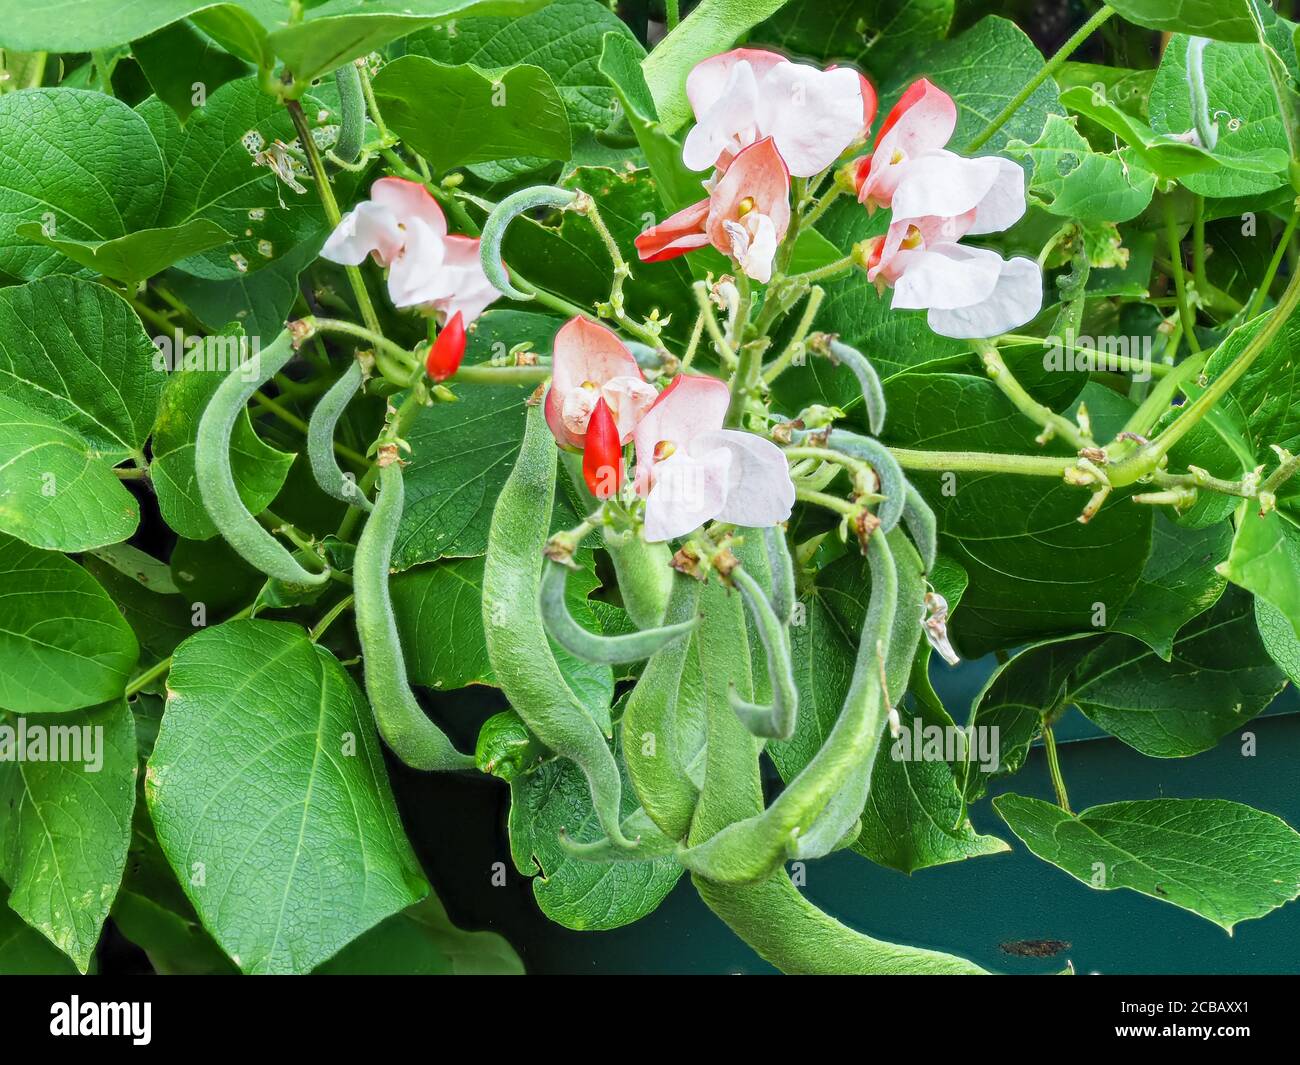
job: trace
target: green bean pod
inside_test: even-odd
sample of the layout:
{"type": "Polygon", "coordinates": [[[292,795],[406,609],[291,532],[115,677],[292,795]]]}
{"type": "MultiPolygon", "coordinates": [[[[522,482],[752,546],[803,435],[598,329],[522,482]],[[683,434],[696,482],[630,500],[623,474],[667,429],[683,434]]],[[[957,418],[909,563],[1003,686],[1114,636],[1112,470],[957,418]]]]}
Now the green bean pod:
{"type": "Polygon", "coordinates": [[[964,959],[940,952],[878,940],[849,928],[818,908],[801,894],[784,871],[780,870],[762,883],[740,887],[717,885],[697,875],[692,879],[706,905],[764,959],[789,975],[987,975],[987,971],[964,959]]]}
{"type": "Polygon", "coordinates": [[[832,429],[828,431],[792,430],[791,440],[796,443],[825,440],[825,446],[870,464],[879,479],[882,493],[885,497],[876,510],[883,530],[887,534],[899,523],[906,505],[906,479],[897,461],[885,445],[874,439],[839,429],[832,429]]]}
{"type": "Polygon", "coordinates": [[[1204,73],[1204,51],[1210,40],[1204,37],[1192,36],[1188,38],[1186,58],[1186,79],[1189,89],[1189,104],[1193,122],[1201,147],[1208,152],[1214,152],[1218,138],[1218,125],[1211,113],[1204,73]]]}
{"type": "Polygon", "coordinates": [[[688,635],[695,627],[697,619],[691,618],[681,622],[614,636],[596,634],[585,628],[572,617],[566,599],[567,565],[551,560],[543,568],[539,593],[541,615],[548,633],[560,646],[581,660],[599,664],[619,664],[645,660],[661,648],[688,635]]]}
{"type": "MultiPolygon", "coordinates": [[[[886,709],[899,704],[906,690],[920,637],[925,586],[919,557],[899,530],[890,536],[895,559],[898,582],[896,604],[884,659],[886,709]]],[[[876,756],[861,762],[809,830],[796,841],[792,857],[806,859],[821,857],[856,840],[861,828],[860,817],[869,796],[874,765],[879,755],[879,746],[876,756]]],[[[869,617],[864,630],[881,623],[869,617]]],[[[876,602],[873,595],[869,611],[876,602]]]]}
{"type": "Polygon", "coordinates": [[[480,771],[497,777],[507,782],[534,770],[551,754],[532,734],[517,713],[510,708],[488,718],[480,728],[475,747],[475,765],[480,771]]]}
{"type": "Polygon", "coordinates": [[[849,366],[857,379],[862,392],[871,433],[877,437],[883,429],[886,416],[886,401],[879,375],[869,360],[855,348],[835,338],[829,338],[826,344],[827,354],[833,364],[849,366]]]}
{"type": "Polygon", "coordinates": [[[785,625],[789,624],[793,615],[797,594],[793,561],[789,548],[785,530],[780,525],[762,529],[763,541],[770,571],[772,588],[770,598],[772,608],[779,621],[785,625]]]}
{"type": "MultiPolygon", "coordinates": [[[[623,757],[632,785],[648,817],[671,839],[680,840],[686,835],[700,792],[690,777],[680,745],[681,718],[678,714],[684,668],[692,652],[699,656],[695,636],[664,646],[649,659],[629,697],[621,719],[623,757]]],[[[673,625],[696,618],[700,600],[701,582],[676,574],[665,620],[673,625]]]]}
{"type": "Polygon", "coordinates": [[[772,697],[771,704],[765,705],[750,702],[738,695],[734,688],[729,691],[729,704],[750,733],[763,738],[787,740],[793,735],[797,724],[798,691],[794,676],[788,629],[779,619],[762,587],[741,565],[731,571],[730,578],[739,590],[765,650],[772,697]]]}
{"type": "Polygon", "coordinates": [[[510,281],[503,262],[501,247],[505,233],[511,221],[524,212],[546,206],[563,208],[571,206],[577,199],[577,192],[553,186],[536,186],[521,190],[502,199],[487,218],[483,226],[480,249],[482,267],[488,279],[503,295],[518,301],[527,301],[535,298],[532,294],[519,289],[510,281]]]}
{"type": "Polygon", "coordinates": [[[348,163],[355,162],[360,153],[363,141],[366,112],[359,71],[355,63],[350,62],[336,69],[334,76],[339,99],[340,130],[333,151],[338,158],[348,163]]]}
{"type": "Polygon", "coordinates": [[[456,750],[450,740],[419,706],[408,684],[404,657],[392,607],[389,584],[391,556],[404,501],[404,484],[400,463],[395,461],[379,469],[380,494],[358,540],[353,567],[354,614],[364,665],[365,688],[382,738],[404,763],[423,770],[454,770],[475,768],[475,759],[456,750]]]}
{"type": "Polygon", "coordinates": [[[586,861],[602,863],[651,861],[674,854],[678,841],[664,834],[641,806],[622,821],[622,831],[627,838],[636,841],[636,846],[632,849],[621,846],[606,838],[591,842],[580,842],[573,840],[561,829],[560,842],[565,851],[575,858],[586,861]]]}
{"type": "Polygon", "coordinates": [[[261,572],[288,583],[308,586],[319,585],[328,580],[328,569],[315,573],[303,568],[284,547],[258,523],[240,498],[231,467],[230,442],[235,422],[254,393],[289,362],[294,354],[290,333],[286,329],[270,345],[261,349],[246,362],[235,366],[215,391],[200,420],[195,443],[195,473],[203,503],[218,530],[236,552],[261,572]]]}
{"type": "Polygon", "coordinates": [[[333,450],[333,438],[337,423],[349,403],[362,387],[364,375],[359,363],[354,358],[348,368],[319,400],[313,411],[308,425],[307,450],[310,466],[317,484],[327,495],[366,511],[372,510],[371,504],[354,479],[345,475],[339,466],[333,450]]]}
{"type": "Polygon", "coordinates": [[[594,811],[608,837],[618,846],[636,846],[621,831],[620,812],[622,785],[618,765],[597,722],[566,683],[547,639],[539,603],[543,556],[554,501],[557,464],[555,442],[545,422],[541,403],[528,408],[524,439],[514,467],[498,497],[490,525],[483,581],[483,617],[488,656],[499,684],[510,703],[537,739],[552,751],[575,762],[587,777],[594,811]]]}
{"type": "Polygon", "coordinates": [[[937,553],[937,520],[933,510],[929,506],[918,491],[911,483],[907,481],[905,491],[905,503],[903,511],[902,520],[920,554],[925,572],[932,570],[935,564],[937,553]]]}
{"type": "Polygon", "coordinates": [[[693,872],[718,883],[747,884],[767,879],[792,854],[801,835],[806,832],[864,761],[873,762],[885,719],[879,656],[887,645],[897,601],[897,573],[892,553],[879,529],[868,540],[868,555],[872,570],[872,610],[869,606],[850,687],[840,714],[821,748],[765,811],[730,824],[702,842],[678,850],[678,860],[693,872]]]}

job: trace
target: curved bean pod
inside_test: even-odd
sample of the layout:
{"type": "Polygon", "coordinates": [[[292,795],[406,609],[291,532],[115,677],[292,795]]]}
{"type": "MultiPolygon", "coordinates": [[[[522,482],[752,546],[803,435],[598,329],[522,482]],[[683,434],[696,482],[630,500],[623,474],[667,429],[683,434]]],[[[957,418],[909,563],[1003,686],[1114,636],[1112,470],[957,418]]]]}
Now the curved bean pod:
{"type": "Polygon", "coordinates": [[[490,525],[483,581],[483,617],[488,656],[501,689],[531,732],[550,750],[576,763],[587,778],[594,811],[613,844],[630,848],[637,844],[622,834],[620,812],[622,785],[618,765],[597,721],[567,685],[551,650],[542,621],[539,598],[543,554],[554,501],[557,464],[555,444],[539,403],[528,408],[524,439],[514,467],[497,500],[490,525]]]}
{"type": "Polygon", "coordinates": [[[879,375],[869,360],[855,348],[835,338],[829,338],[826,343],[827,354],[833,364],[849,366],[858,380],[863,396],[871,433],[878,437],[884,426],[886,415],[886,401],[879,375]]]}
{"type": "Polygon", "coordinates": [[[794,568],[785,531],[781,526],[774,526],[762,530],[764,545],[768,561],[772,585],[770,599],[773,611],[783,624],[789,624],[792,617],[797,596],[794,568]]]}
{"type": "Polygon", "coordinates": [[[537,186],[518,191],[501,200],[485,221],[481,237],[480,254],[483,270],[489,280],[503,295],[518,301],[532,300],[534,296],[517,288],[510,281],[502,259],[501,246],[506,230],[513,219],[526,211],[545,206],[565,208],[573,205],[578,193],[554,186],[537,186]]]}
{"type": "Polygon", "coordinates": [[[349,62],[334,72],[336,86],[339,98],[340,130],[333,151],[338,158],[348,163],[356,162],[363,143],[366,112],[359,71],[355,63],[349,62]]]}
{"type": "Polygon", "coordinates": [[[696,619],[620,635],[608,636],[594,633],[579,624],[570,614],[565,596],[568,566],[551,560],[543,569],[539,593],[541,615],[547,631],[563,648],[582,660],[599,664],[619,664],[644,660],[666,645],[687,636],[695,627],[696,619]]]}
{"type": "Polygon", "coordinates": [[[798,691],[794,678],[788,630],[775,613],[762,587],[742,566],[735,566],[730,575],[745,602],[765,651],[772,692],[771,705],[761,705],[746,701],[732,688],[729,692],[730,705],[750,733],[763,738],[788,740],[794,733],[797,722],[798,691]]]}
{"type": "Polygon", "coordinates": [[[333,438],[337,423],[350,401],[362,387],[364,376],[360,364],[354,359],[349,367],[321,398],[313,410],[308,426],[307,449],[310,466],[317,484],[327,495],[369,512],[373,507],[354,479],[345,475],[339,466],[333,450],[333,438]]]}
{"type": "Polygon", "coordinates": [[[913,485],[909,481],[906,485],[905,503],[902,520],[919,552],[926,572],[933,569],[937,554],[937,520],[933,511],[913,485]]]}
{"type": "Polygon", "coordinates": [[[639,862],[650,861],[673,854],[677,845],[677,840],[663,833],[643,808],[639,808],[622,821],[622,831],[627,837],[636,841],[636,847],[630,850],[611,841],[607,838],[588,843],[574,841],[562,830],[560,836],[560,842],[565,851],[574,857],[585,861],[606,863],[619,862],[639,862]]]}
{"type": "Polygon", "coordinates": [[[261,572],[288,583],[309,586],[320,585],[328,579],[328,570],[316,573],[307,570],[268,532],[259,524],[240,498],[231,468],[230,441],[235,422],[254,393],[289,362],[294,354],[290,333],[286,329],[270,345],[261,349],[246,362],[235,366],[215,391],[200,420],[195,443],[195,473],[204,506],[222,535],[237,553],[261,572]]]}
{"type": "MultiPolygon", "coordinates": [[[[633,787],[648,817],[668,836],[677,841],[685,837],[698,799],[698,789],[688,774],[679,745],[679,698],[684,668],[697,642],[694,637],[665,646],[649,659],[629,697],[621,719],[623,757],[633,787]]],[[[665,620],[676,625],[697,617],[701,588],[699,581],[676,574],[665,620]]]]}
{"type": "Polygon", "coordinates": [[[729,884],[756,883],[769,877],[789,857],[802,833],[806,832],[864,761],[873,763],[885,717],[879,655],[889,637],[897,602],[897,573],[892,553],[879,529],[868,540],[868,555],[872,569],[872,599],[864,626],[851,684],[840,714],[819,751],[765,811],[726,826],[705,841],[678,850],[678,858],[684,866],[708,880],[729,884]]]}
{"type": "Polygon", "coordinates": [[[832,429],[828,431],[792,430],[791,435],[792,442],[805,443],[812,439],[825,441],[825,446],[869,463],[879,479],[882,493],[885,497],[876,510],[883,530],[887,534],[899,523],[906,503],[906,479],[897,461],[887,447],[874,439],[839,429],[832,429]]]}
{"type": "Polygon", "coordinates": [[[391,556],[404,501],[404,485],[400,463],[394,462],[379,469],[380,494],[357,542],[353,572],[354,614],[363,659],[365,688],[381,735],[396,755],[407,764],[422,770],[454,770],[475,768],[475,759],[456,750],[450,740],[420,707],[409,686],[403,652],[392,609],[389,582],[391,556]]]}

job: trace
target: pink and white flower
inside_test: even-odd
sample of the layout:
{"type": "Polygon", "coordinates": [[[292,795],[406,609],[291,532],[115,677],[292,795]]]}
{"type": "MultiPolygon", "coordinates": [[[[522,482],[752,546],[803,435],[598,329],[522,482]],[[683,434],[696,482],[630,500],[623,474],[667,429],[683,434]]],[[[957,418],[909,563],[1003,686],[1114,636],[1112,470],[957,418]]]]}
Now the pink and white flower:
{"type": "Polygon", "coordinates": [[[767,136],[738,152],[725,174],[715,178],[707,198],[646,229],[635,241],[640,259],[649,263],[674,257],[709,244],[735,259],[747,276],[764,283],[770,280],[776,250],[788,230],[791,216],[789,173],[773,139],[767,136]]]}
{"type": "Polygon", "coordinates": [[[975,235],[1004,230],[1022,217],[1026,210],[1024,172],[1015,162],[998,156],[966,158],[944,149],[956,127],[957,108],[951,97],[923,78],[909,87],[881,125],[872,154],[863,158],[856,173],[859,200],[872,211],[877,207],[892,207],[894,218],[953,217],[975,212],[967,231],[975,235]]]}
{"type": "Polygon", "coordinates": [[[468,325],[501,295],[484,275],[479,258],[480,240],[450,233],[441,208],[422,184],[389,176],[373,183],[370,197],[345,215],[322,247],[321,257],[343,265],[358,266],[369,256],[388,270],[388,292],[395,307],[419,307],[445,323],[459,311],[468,325]]]}
{"type": "Polygon", "coordinates": [[[995,336],[1024,324],[1037,316],[1042,304],[1042,278],[1037,262],[1020,256],[1006,261],[993,250],[958,244],[973,223],[977,213],[973,210],[956,218],[934,218],[901,219],[892,223],[884,238],[876,238],[866,263],[868,278],[879,287],[893,286],[893,309],[926,309],[929,327],[940,335],[963,339],[995,336]]]}
{"type": "Polygon", "coordinates": [[[868,81],[855,71],[847,68],[820,69],[792,62],[775,52],[741,48],[699,62],[687,76],[686,91],[697,121],[685,140],[682,159],[689,170],[725,169],[744,148],[770,136],[792,175],[800,178],[815,175],[834,163],[846,148],[864,136],[875,116],[876,96],[868,81]]]}
{"type": "Polygon", "coordinates": [[[712,377],[684,374],[675,377],[637,424],[634,433],[637,459],[635,489],[645,500],[645,538],[651,542],[668,540],[688,533],[714,518],[748,527],[770,527],[789,518],[794,500],[794,489],[785,457],[775,444],[752,433],[722,428],[730,401],[728,385],[712,377]]]}
{"type": "Polygon", "coordinates": [[[574,317],[556,333],[553,347],[552,382],[545,399],[544,412],[549,426],[560,445],[577,451],[585,448],[588,428],[598,401],[603,399],[614,421],[621,444],[628,441],[638,420],[654,403],[658,395],[656,389],[645,381],[635,358],[615,334],[605,327],[583,317],[574,317]]]}

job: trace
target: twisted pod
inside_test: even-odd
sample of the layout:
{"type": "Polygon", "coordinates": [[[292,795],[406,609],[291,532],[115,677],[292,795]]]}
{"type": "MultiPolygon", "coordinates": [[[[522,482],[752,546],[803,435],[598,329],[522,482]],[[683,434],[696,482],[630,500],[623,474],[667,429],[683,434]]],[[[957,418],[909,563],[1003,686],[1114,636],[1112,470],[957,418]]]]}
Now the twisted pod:
{"type": "Polygon", "coordinates": [[[489,280],[503,295],[518,301],[528,301],[534,298],[533,294],[519,289],[510,281],[503,262],[501,247],[505,233],[511,221],[522,213],[541,207],[569,208],[578,200],[578,193],[553,186],[535,186],[512,194],[500,201],[485,221],[481,237],[480,253],[483,270],[489,280]]]}

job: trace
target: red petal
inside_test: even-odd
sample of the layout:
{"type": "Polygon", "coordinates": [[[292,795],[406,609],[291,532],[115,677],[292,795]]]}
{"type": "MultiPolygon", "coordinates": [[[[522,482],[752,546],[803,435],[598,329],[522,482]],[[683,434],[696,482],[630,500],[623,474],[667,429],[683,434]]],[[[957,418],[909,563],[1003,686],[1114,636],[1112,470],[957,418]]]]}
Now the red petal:
{"type": "Polygon", "coordinates": [[[586,435],[583,457],[583,475],[589,490],[599,499],[609,499],[617,494],[622,482],[622,448],[616,423],[605,401],[602,397],[597,402],[592,412],[586,435]]]}
{"type": "Polygon", "coordinates": [[[429,376],[434,382],[440,382],[454,375],[461,363],[465,352],[467,339],[462,314],[458,311],[443,327],[429,351],[426,361],[426,369],[429,376]]]}

